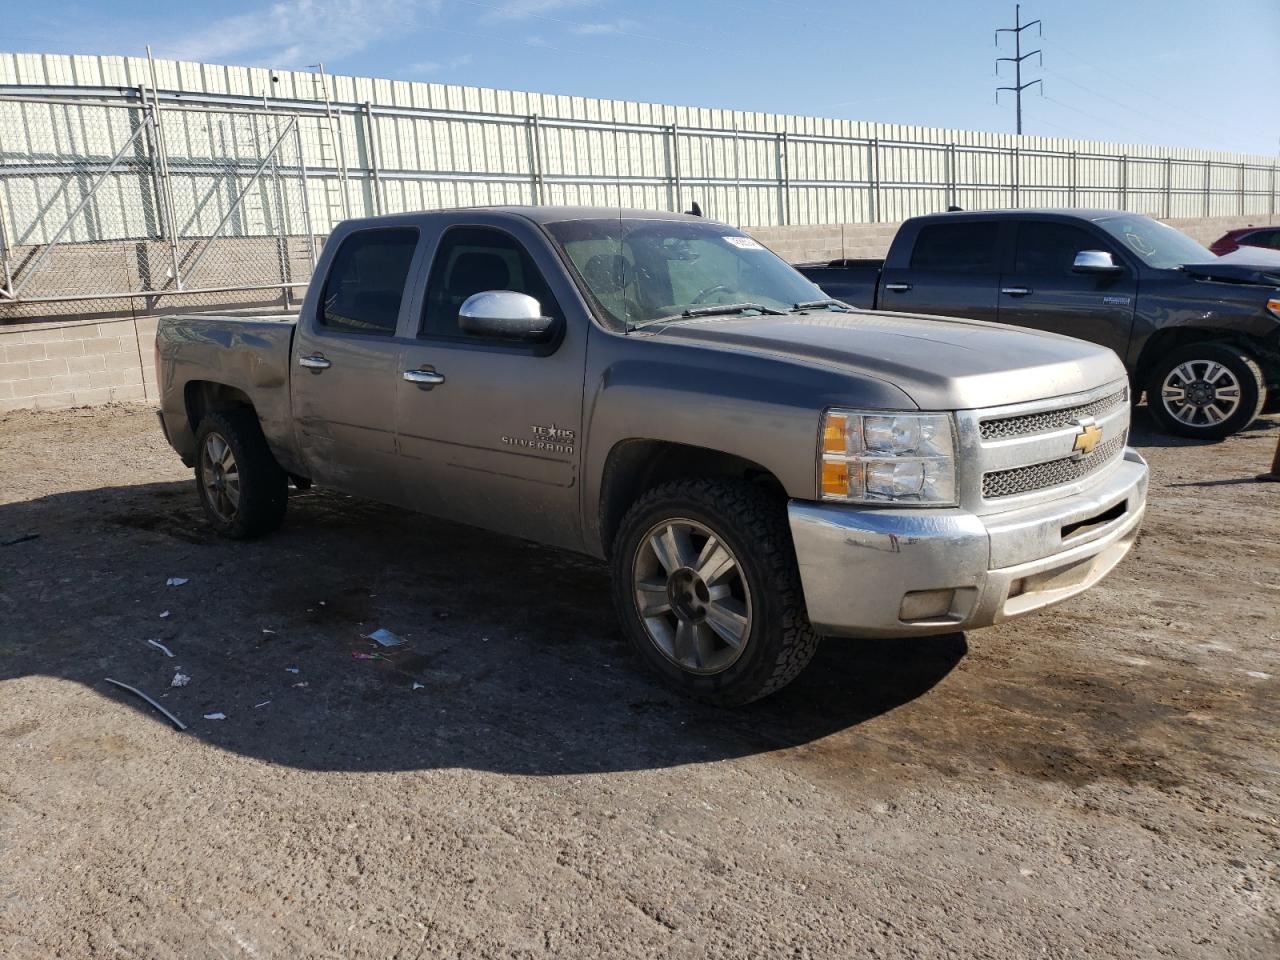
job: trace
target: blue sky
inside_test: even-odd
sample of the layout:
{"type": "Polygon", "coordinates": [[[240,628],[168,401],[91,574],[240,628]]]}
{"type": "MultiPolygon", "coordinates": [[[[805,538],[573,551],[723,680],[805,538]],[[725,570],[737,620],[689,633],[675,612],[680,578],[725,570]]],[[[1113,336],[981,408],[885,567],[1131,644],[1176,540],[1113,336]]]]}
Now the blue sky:
{"type": "MultiPolygon", "coordinates": [[[[107,4],[54,0],[19,7],[15,1],[0,38],[4,51],[140,54],[148,41],[158,56],[296,69],[321,60],[334,72],[613,98],[997,131],[1013,130],[1013,100],[994,101],[996,84],[995,61],[994,28],[1012,24],[1013,2],[985,0],[645,0],[187,0],[112,0],[107,4]]],[[[1280,147],[1280,0],[1040,0],[1023,4],[1024,19],[1043,19],[1043,37],[1027,32],[1028,47],[1044,49],[1043,69],[1029,62],[1026,78],[1043,77],[1044,96],[1034,88],[1024,95],[1024,133],[1200,147],[1276,155],[1280,147]]]]}

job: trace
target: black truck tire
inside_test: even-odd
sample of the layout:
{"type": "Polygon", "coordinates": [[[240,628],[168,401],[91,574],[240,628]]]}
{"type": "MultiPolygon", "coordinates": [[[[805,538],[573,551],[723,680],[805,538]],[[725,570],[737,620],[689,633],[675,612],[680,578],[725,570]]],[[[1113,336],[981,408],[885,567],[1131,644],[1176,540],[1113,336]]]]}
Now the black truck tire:
{"type": "Polygon", "coordinates": [[[286,511],[288,478],[271,453],[257,417],[251,410],[210,412],[201,419],[197,430],[195,477],[201,504],[210,523],[219,535],[232,539],[248,539],[264,535],[276,529],[282,521],[286,511]]]}
{"type": "Polygon", "coordinates": [[[809,624],[790,533],[782,507],[745,481],[698,479],[666,483],[644,494],[625,514],[614,542],[611,560],[613,597],[625,633],[642,658],[666,680],[688,695],[723,706],[741,705],[776,692],[796,677],[812,659],[820,639],[809,624]]]}
{"type": "Polygon", "coordinates": [[[1205,342],[1185,345],[1174,349],[1157,359],[1150,368],[1146,388],[1149,408],[1158,425],[1167,432],[1182,436],[1208,440],[1219,440],[1243,430],[1261,414],[1266,398],[1265,378],[1257,362],[1245,351],[1233,344],[1221,342],[1205,342]]]}

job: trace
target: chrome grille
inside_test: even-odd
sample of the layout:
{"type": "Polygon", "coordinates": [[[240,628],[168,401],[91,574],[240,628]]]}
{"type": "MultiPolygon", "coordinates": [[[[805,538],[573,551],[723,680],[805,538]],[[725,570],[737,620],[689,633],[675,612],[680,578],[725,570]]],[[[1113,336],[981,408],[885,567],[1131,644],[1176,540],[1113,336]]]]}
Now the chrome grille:
{"type": "MultiPolygon", "coordinates": [[[[1074,482],[1100,469],[1123,452],[1127,435],[1121,433],[1097,447],[1094,453],[1079,460],[1069,457],[1022,467],[985,473],[982,482],[983,497],[988,500],[1017,495],[1074,482]]],[[[1069,411],[1056,411],[1053,413],[1064,413],[1069,411]]]]}
{"type": "Polygon", "coordinates": [[[1129,400],[1127,387],[1112,394],[1078,406],[982,421],[978,426],[982,440],[994,440],[1039,433],[1044,433],[1070,426],[1076,420],[1104,415],[1129,400]]]}

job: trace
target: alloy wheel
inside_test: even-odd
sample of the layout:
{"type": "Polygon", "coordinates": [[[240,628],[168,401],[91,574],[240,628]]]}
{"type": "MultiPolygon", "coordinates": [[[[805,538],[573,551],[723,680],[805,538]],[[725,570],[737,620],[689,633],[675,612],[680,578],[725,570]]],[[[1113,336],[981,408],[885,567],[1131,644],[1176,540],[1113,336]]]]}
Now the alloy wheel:
{"type": "Polygon", "coordinates": [[[210,507],[220,520],[231,523],[239,509],[241,493],[239,468],[230,445],[219,433],[211,432],[206,436],[201,452],[200,468],[205,495],[210,507]]]}
{"type": "Polygon", "coordinates": [[[1193,427],[1212,427],[1232,417],[1240,405],[1242,398],[1241,385],[1232,371],[1221,363],[1211,360],[1189,360],[1180,364],[1167,374],[1161,387],[1161,400],[1166,411],[1178,421],[1193,427]]]}
{"type": "Polygon", "coordinates": [[[636,608],[650,640],[663,655],[688,672],[705,675],[719,673],[733,665],[743,653],[751,630],[752,607],[750,590],[738,560],[727,544],[705,525],[689,519],[671,519],[655,525],[642,537],[633,561],[633,589],[636,608]]]}

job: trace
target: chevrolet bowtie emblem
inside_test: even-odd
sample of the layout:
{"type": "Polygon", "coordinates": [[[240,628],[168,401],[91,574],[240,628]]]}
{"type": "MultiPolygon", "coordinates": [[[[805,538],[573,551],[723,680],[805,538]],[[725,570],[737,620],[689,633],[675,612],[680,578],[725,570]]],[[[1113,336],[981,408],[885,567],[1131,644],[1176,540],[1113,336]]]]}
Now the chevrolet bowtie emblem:
{"type": "Polygon", "coordinates": [[[1080,425],[1080,433],[1076,436],[1073,448],[1076,459],[1081,459],[1091,454],[1101,440],[1103,433],[1102,429],[1092,420],[1081,420],[1080,425]]]}

